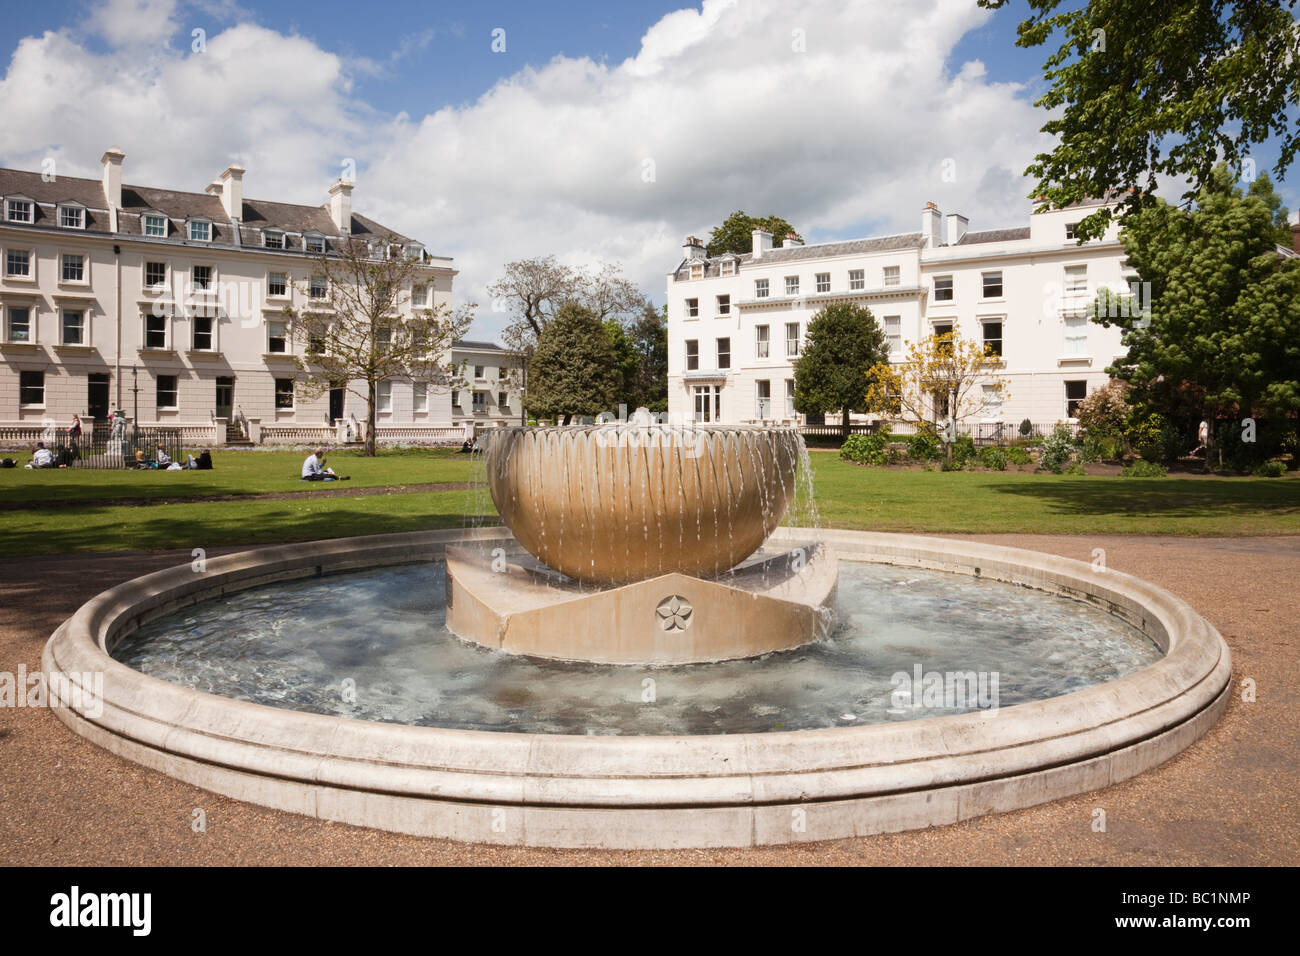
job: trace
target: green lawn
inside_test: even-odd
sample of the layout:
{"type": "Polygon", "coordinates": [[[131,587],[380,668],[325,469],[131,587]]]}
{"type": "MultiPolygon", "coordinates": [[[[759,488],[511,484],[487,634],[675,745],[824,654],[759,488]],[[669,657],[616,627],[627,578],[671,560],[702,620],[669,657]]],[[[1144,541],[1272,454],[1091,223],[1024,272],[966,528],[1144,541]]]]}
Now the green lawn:
{"type": "MultiPolygon", "coordinates": [[[[471,481],[473,466],[467,457],[446,451],[392,451],[370,460],[344,451],[330,457],[335,469],[353,476],[351,482],[307,485],[296,478],[303,453],[217,451],[212,472],[0,470],[0,555],[232,546],[463,526],[471,515],[488,516],[493,509],[484,489],[411,492],[404,485],[471,481]],[[175,498],[301,492],[293,498],[171,502],[175,498]],[[384,493],[358,497],[323,497],[321,490],[365,488],[388,488],[384,493]],[[152,498],[150,504],[112,504],[113,499],[152,498]]],[[[889,471],[849,465],[830,452],[812,453],[818,507],[825,527],[912,532],[1130,533],[1196,535],[1300,534],[1300,478],[1198,478],[1131,479],[1103,476],[1080,477],[1022,473],[889,471]]]]}

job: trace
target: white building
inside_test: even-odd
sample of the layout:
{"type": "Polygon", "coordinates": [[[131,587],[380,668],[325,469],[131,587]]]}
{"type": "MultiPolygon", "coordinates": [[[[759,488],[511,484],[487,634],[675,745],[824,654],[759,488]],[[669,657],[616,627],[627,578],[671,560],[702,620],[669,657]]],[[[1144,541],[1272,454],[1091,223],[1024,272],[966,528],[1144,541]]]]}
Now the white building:
{"type": "Polygon", "coordinates": [[[980,420],[1015,424],[1025,419],[1046,425],[1070,419],[1079,400],[1109,379],[1104,369],[1124,353],[1118,328],[1090,323],[1084,313],[1100,286],[1126,291],[1136,277],[1124,269],[1124,253],[1114,225],[1103,238],[1078,245],[1071,228],[1097,206],[1085,205],[1031,215],[1028,227],[970,232],[967,218],[953,213],[945,219],[931,202],[922,209],[920,232],[807,246],[793,239],[774,249],[770,234],[756,229],[750,254],[708,257],[700,240],[688,236],[683,260],[668,276],[669,414],[699,421],[742,422],[805,422],[793,409],[794,368],[809,320],[828,303],[851,302],[868,307],[885,330],[894,360],[903,358],[906,344],[946,331],[987,343],[1004,358],[1001,374],[1008,382],[1006,400],[983,409],[980,420]]]}
{"type": "Polygon", "coordinates": [[[451,350],[451,362],[460,369],[460,377],[450,395],[452,421],[460,427],[467,422],[494,427],[522,423],[520,359],[496,343],[480,341],[460,340],[451,350]]]}
{"type": "MultiPolygon", "coordinates": [[[[383,254],[411,256],[420,270],[401,309],[450,304],[454,271],[451,259],[430,254],[423,245],[352,211],[350,182],[336,182],[322,206],[307,206],[243,198],[243,167],[232,165],[201,193],[122,184],[124,154],[115,147],[104,154],[101,180],[0,169],[0,426],[13,438],[50,422],[66,427],[74,413],[87,420],[105,418],[112,406],[137,415],[142,426],[176,426],[187,443],[225,441],[228,427],[255,441],[308,441],[357,432],[367,419],[364,400],[341,386],[311,401],[294,388],[296,342],[286,334],[282,310],[324,299],[323,278],[314,274],[314,260],[346,238],[373,241],[383,254]]],[[[377,437],[416,441],[453,427],[450,389],[437,383],[395,380],[381,383],[377,403],[377,437]]]]}

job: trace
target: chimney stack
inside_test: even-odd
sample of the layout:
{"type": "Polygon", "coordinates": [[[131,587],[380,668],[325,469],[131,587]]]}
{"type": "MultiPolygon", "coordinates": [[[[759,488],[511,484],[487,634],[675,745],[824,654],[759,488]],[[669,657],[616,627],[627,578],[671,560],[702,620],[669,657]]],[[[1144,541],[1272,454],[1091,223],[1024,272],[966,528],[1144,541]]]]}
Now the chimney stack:
{"type": "Polygon", "coordinates": [[[922,212],[921,234],[927,248],[935,248],[942,244],[942,217],[939,209],[935,203],[927,202],[922,212]]]}
{"type": "Polygon", "coordinates": [[[795,233],[791,230],[784,239],[783,244],[783,248],[795,248],[802,247],[804,244],[802,239],[795,233]]]}
{"type": "Polygon", "coordinates": [[[761,229],[755,229],[752,233],[752,257],[756,260],[760,259],[764,253],[772,250],[773,246],[773,239],[772,235],[769,231],[761,229]]]}
{"type": "Polygon", "coordinates": [[[955,213],[950,213],[947,217],[947,243],[949,246],[958,244],[968,231],[969,221],[965,216],[955,213]]]}
{"type": "Polygon", "coordinates": [[[105,199],[110,212],[110,216],[113,221],[113,228],[116,232],[117,211],[121,208],[122,167],[125,155],[118,146],[112,146],[104,153],[101,159],[103,166],[103,176],[102,180],[105,199]]]}
{"type": "Polygon", "coordinates": [[[350,235],[350,228],[352,215],[351,208],[351,195],[353,183],[340,179],[329,189],[330,201],[330,214],[336,228],[344,235],[350,235]]]}
{"type": "Polygon", "coordinates": [[[685,258],[690,259],[706,257],[704,244],[700,239],[694,236],[687,236],[683,246],[685,258]]]}
{"type": "Polygon", "coordinates": [[[245,172],[244,168],[237,164],[232,164],[221,173],[216,182],[220,184],[220,196],[223,208],[228,218],[235,220],[242,220],[242,178],[245,172]]]}

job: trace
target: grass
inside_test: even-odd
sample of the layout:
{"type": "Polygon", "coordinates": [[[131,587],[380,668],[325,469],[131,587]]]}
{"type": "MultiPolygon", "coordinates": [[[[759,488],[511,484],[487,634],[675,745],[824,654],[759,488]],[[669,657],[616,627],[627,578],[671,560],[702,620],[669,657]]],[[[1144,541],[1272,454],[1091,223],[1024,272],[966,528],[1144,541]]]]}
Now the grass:
{"type": "MultiPolygon", "coordinates": [[[[0,556],[143,549],[212,548],[462,526],[470,513],[491,514],[492,507],[483,490],[409,491],[408,485],[472,480],[470,460],[449,451],[388,451],[371,460],[345,451],[331,456],[331,465],[354,478],[351,482],[308,485],[296,479],[303,453],[218,451],[211,472],[0,470],[0,556]],[[319,490],[384,487],[386,492],[359,497],[323,497],[319,490]],[[293,498],[265,499],[253,495],[303,491],[293,498]],[[217,495],[241,496],[223,501],[193,500],[217,495]],[[126,499],[152,499],[146,507],[125,503],[126,499]],[[56,502],[58,506],[24,507],[38,501],[56,502]]],[[[1196,535],[1300,534],[1300,481],[1295,478],[1131,478],[985,472],[921,472],[863,468],[841,461],[835,453],[813,452],[815,487],[823,524],[829,527],[924,533],[1126,533],[1196,535]]]]}

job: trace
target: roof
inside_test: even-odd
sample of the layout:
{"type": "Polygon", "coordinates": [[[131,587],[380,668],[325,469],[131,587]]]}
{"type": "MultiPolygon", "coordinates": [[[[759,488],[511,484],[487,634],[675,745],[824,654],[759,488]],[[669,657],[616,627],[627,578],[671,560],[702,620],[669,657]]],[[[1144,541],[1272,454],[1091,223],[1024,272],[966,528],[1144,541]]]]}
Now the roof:
{"type": "Polygon", "coordinates": [[[458,340],[453,343],[453,348],[503,352],[509,351],[502,346],[493,342],[470,340],[458,340]]]}
{"type": "MultiPolygon", "coordinates": [[[[23,195],[38,203],[55,204],[63,202],[76,202],[88,208],[85,230],[89,232],[109,233],[109,221],[106,202],[100,181],[69,177],[60,177],[50,182],[45,181],[41,174],[0,168],[0,195],[9,196],[23,195]]],[[[53,214],[36,206],[33,225],[57,226],[53,214]]]]}
{"type": "MultiPolygon", "coordinates": [[[[755,260],[752,253],[739,254],[725,253],[705,260],[705,278],[719,276],[719,265],[725,259],[745,264],[767,264],[826,258],[834,256],[916,249],[925,246],[925,240],[920,232],[896,235],[834,242],[811,245],[784,246],[765,251],[760,259],[755,260]]],[[[682,272],[693,260],[683,260],[674,272],[682,272]]]]}
{"type": "Polygon", "coordinates": [[[1003,242],[1017,240],[1025,240],[1030,238],[1031,230],[1028,226],[1013,228],[968,232],[955,244],[959,246],[964,245],[1003,242]]]}

